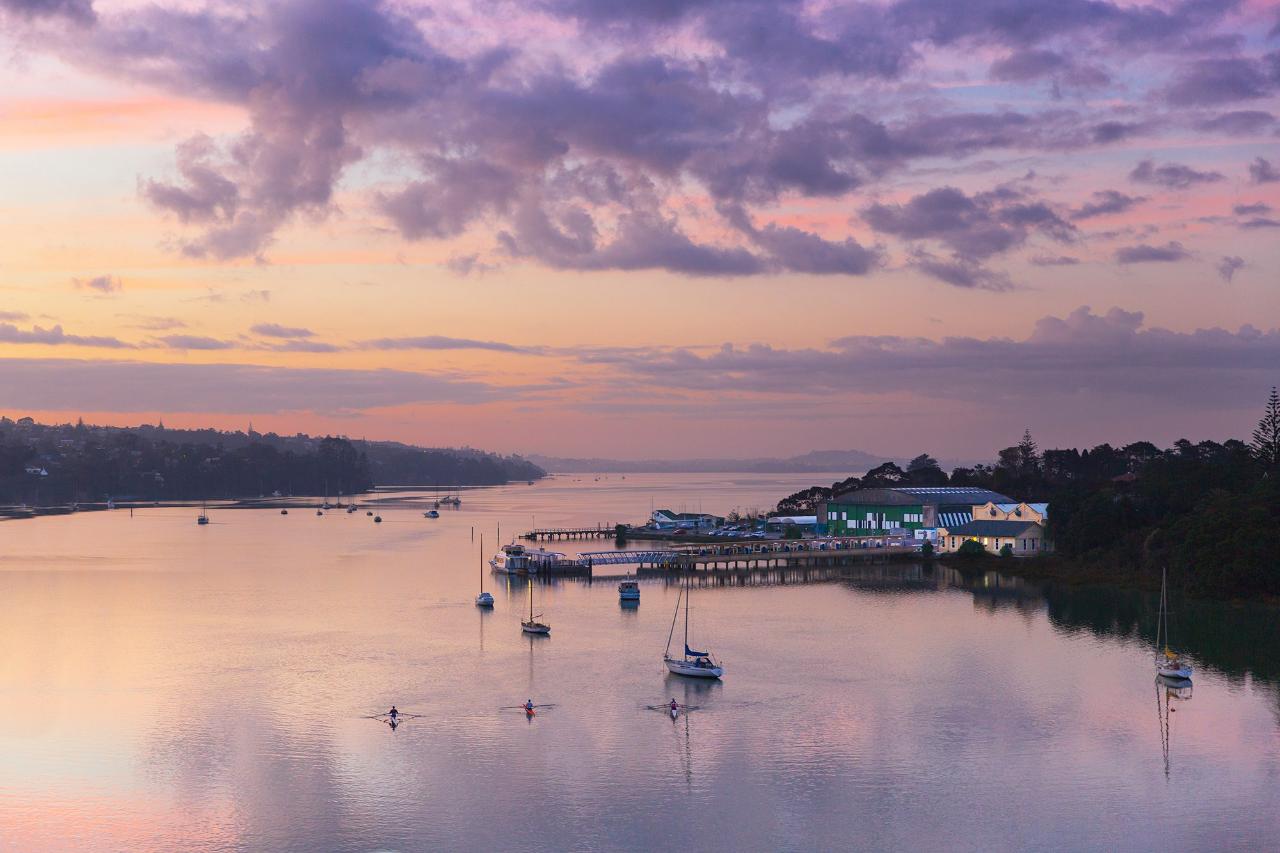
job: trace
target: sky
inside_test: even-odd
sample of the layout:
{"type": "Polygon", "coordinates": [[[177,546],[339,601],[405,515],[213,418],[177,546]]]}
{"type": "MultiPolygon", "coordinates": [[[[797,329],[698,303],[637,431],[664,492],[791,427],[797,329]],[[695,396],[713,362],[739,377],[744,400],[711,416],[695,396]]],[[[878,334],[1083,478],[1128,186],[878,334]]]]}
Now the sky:
{"type": "Polygon", "coordinates": [[[985,459],[1030,428],[1042,447],[1248,437],[1280,369],[1280,5],[1256,0],[1141,3],[1100,0],[892,0],[527,0],[523,2],[0,0],[0,414],[44,420],[299,431],[550,455],[634,457],[782,456],[824,448],[985,459]]]}

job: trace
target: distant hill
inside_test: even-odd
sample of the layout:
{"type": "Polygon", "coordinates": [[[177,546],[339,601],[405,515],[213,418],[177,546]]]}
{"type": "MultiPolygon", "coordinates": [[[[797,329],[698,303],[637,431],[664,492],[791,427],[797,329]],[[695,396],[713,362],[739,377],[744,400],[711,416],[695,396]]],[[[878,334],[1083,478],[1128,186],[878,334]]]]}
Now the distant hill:
{"type": "Polygon", "coordinates": [[[784,458],[727,458],[664,460],[621,460],[617,459],[556,457],[530,454],[527,459],[550,472],[615,473],[705,473],[738,472],[764,473],[863,472],[886,461],[904,464],[906,460],[893,457],[880,456],[857,450],[821,450],[784,458]]]}

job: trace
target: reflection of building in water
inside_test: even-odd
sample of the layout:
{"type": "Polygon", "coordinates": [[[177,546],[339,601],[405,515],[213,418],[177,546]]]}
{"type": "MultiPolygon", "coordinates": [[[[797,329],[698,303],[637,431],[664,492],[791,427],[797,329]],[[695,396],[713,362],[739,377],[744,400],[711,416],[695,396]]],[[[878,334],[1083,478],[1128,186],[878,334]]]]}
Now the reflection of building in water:
{"type": "Polygon", "coordinates": [[[1168,679],[1157,675],[1155,684],[1164,770],[1167,779],[1170,775],[1171,761],[1172,716],[1177,710],[1177,703],[1191,700],[1192,694],[1192,685],[1190,681],[1168,679]]]}

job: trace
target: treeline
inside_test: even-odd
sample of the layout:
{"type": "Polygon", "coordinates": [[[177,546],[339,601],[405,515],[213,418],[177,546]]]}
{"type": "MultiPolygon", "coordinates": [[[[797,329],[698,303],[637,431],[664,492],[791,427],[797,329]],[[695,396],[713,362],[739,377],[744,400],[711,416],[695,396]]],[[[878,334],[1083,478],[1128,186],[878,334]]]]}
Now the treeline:
{"type": "Polygon", "coordinates": [[[788,514],[808,510],[837,492],[888,485],[972,485],[991,489],[1019,500],[1049,502],[1049,533],[1059,555],[1082,565],[1109,570],[1118,577],[1149,581],[1167,566],[1172,582],[1195,594],[1225,597],[1280,596],[1280,400],[1274,388],[1251,441],[1178,441],[1166,449],[1144,441],[1118,447],[1104,444],[1088,449],[1056,449],[1040,452],[1028,431],[1018,444],[1002,450],[992,464],[954,469],[948,476],[925,454],[913,460],[905,471],[889,462],[862,476],[796,493],[779,503],[779,510],[788,514]]]}
{"type": "Polygon", "coordinates": [[[437,486],[444,489],[460,485],[500,485],[508,482],[540,479],[546,473],[542,468],[520,457],[498,455],[469,449],[453,450],[424,449],[385,443],[368,443],[367,449],[374,481],[379,485],[400,485],[437,486]]]}
{"type": "Polygon", "coordinates": [[[352,441],[342,437],[281,436],[271,433],[165,429],[162,425],[131,428],[88,426],[84,424],[43,425],[26,418],[16,421],[0,417],[0,504],[56,505],[117,500],[181,500],[224,499],[279,495],[337,496],[365,492],[377,485],[408,484],[454,486],[496,484],[545,476],[542,470],[522,460],[471,450],[426,450],[389,442],[352,441]]]}

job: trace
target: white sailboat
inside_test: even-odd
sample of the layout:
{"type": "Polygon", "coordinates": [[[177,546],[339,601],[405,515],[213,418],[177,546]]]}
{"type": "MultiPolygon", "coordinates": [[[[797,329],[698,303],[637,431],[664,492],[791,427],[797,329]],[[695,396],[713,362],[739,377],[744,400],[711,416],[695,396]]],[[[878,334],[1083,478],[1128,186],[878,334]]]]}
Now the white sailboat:
{"type": "Polygon", "coordinates": [[[211,522],[207,513],[207,503],[202,501],[202,509],[200,514],[197,519],[197,525],[206,525],[211,522]]]}
{"type": "Polygon", "coordinates": [[[480,592],[475,601],[476,606],[481,607],[493,607],[494,601],[492,594],[484,590],[484,540],[482,534],[480,545],[480,592]]]}
{"type": "Polygon", "coordinates": [[[521,620],[522,631],[529,634],[542,635],[549,635],[551,629],[549,625],[541,621],[542,614],[534,615],[533,608],[533,582],[530,578],[529,585],[529,601],[530,607],[528,620],[521,620]]]}
{"type": "Polygon", "coordinates": [[[688,643],[689,613],[689,597],[690,589],[688,576],[686,574],[685,585],[678,597],[672,625],[663,659],[669,671],[674,674],[692,677],[717,679],[723,676],[723,668],[709,652],[692,650],[688,643]],[[673,658],[670,654],[670,646],[674,631],[675,622],[679,614],[681,596],[683,596],[685,608],[683,656],[679,658],[673,658]]]}
{"type": "Polygon", "coordinates": [[[1192,666],[1169,648],[1167,568],[1162,570],[1162,582],[1157,629],[1155,664],[1157,676],[1168,679],[1190,680],[1192,675],[1192,666]],[[1161,642],[1163,637],[1163,647],[1161,642]]]}

